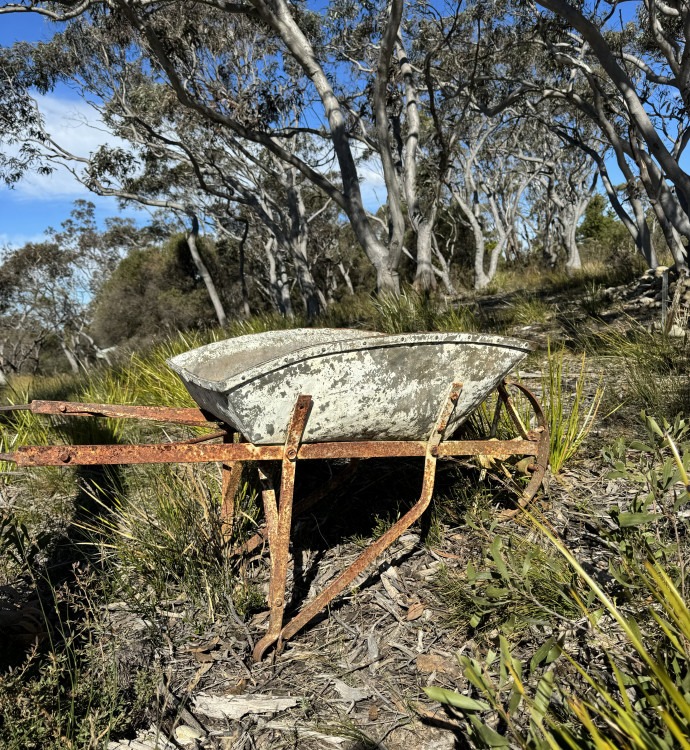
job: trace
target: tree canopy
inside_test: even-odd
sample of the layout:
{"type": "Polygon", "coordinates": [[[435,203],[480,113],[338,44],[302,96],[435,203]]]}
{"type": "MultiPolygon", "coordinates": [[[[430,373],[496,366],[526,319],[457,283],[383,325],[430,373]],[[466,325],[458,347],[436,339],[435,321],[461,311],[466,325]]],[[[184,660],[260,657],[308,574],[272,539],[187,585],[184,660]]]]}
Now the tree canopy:
{"type": "Polygon", "coordinates": [[[690,57],[685,52],[690,26],[689,10],[682,3],[654,0],[571,3],[566,0],[463,0],[456,2],[332,0],[326,3],[267,0],[182,2],[142,0],[84,0],[77,2],[0,2],[0,14],[33,13],[49,21],[49,37],[37,44],[22,42],[0,50],[4,83],[0,97],[0,171],[7,184],[20,180],[27,170],[66,167],[93,192],[161,211],[183,230],[190,259],[221,326],[228,320],[227,293],[199,250],[200,232],[233,249],[243,314],[265,305],[291,316],[297,298],[308,318],[319,314],[332,300],[334,286],[352,287],[349,269],[364,257],[374,271],[377,291],[399,293],[401,277],[421,290],[453,293],[459,285],[487,286],[501,263],[538,255],[547,267],[562,263],[570,273],[581,266],[577,228],[599,184],[642,259],[651,267],[667,252],[678,269],[687,270],[690,185],[684,154],[690,135],[690,57]],[[50,92],[59,82],[70,85],[118,140],[91,153],[71,153],[46,130],[34,94],[50,92]],[[339,235],[352,239],[346,251],[339,235]]]}

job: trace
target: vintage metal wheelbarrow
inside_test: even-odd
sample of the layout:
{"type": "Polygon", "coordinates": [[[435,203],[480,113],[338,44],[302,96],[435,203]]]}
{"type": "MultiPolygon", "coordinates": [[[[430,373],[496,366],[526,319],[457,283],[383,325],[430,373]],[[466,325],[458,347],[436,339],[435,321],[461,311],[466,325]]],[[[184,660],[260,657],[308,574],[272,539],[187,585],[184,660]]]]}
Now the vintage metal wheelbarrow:
{"type": "Polygon", "coordinates": [[[297,329],[244,336],[207,345],[168,360],[201,409],[114,405],[45,401],[1,407],[2,412],[25,408],[37,414],[133,418],[190,425],[218,425],[223,429],[188,441],[138,445],[24,446],[0,457],[21,467],[143,463],[222,462],[222,517],[229,535],[232,531],[235,499],[244,462],[258,462],[266,526],[235,551],[246,554],[268,540],[271,571],[268,600],[270,611],[268,632],[256,645],[252,657],[258,662],[273,644],[279,649],[342,592],[422,515],[431,502],[437,459],[447,457],[531,458],[526,467],[531,477],[518,496],[518,507],[529,503],[541,485],[549,456],[549,436],[544,414],[535,396],[520,383],[508,383],[505,376],[527,355],[532,346],[512,338],[476,334],[442,333],[387,335],[344,329],[297,329]],[[293,509],[293,493],[298,460],[416,457],[425,459],[421,494],[415,505],[285,624],[286,586],[293,512],[305,511],[308,500],[293,509]],[[494,391],[498,397],[485,439],[453,440],[453,434],[494,391]],[[279,498],[260,462],[278,461],[282,464],[279,498]],[[531,410],[530,424],[521,417],[508,389],[521,391],[531,410]],[[496,439],[503,408],[518,434],[512,439],[496,439]]]}

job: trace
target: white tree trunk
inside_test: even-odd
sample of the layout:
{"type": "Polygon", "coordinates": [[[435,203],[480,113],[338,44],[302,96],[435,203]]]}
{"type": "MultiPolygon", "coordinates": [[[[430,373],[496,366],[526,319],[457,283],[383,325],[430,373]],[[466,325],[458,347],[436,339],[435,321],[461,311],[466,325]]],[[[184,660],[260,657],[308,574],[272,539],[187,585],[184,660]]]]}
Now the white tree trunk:
{"type": "Polygon", "coordinates": [[[225,326],[227,322],[227,317],[214,282],[199,252],[197,242],[199,234],[199,222],[197,216],[193,214],[190,216],[192,224],[190,232],[187,235],[187,242],[193,262],[206,288],[220,326],[225,326]]]}

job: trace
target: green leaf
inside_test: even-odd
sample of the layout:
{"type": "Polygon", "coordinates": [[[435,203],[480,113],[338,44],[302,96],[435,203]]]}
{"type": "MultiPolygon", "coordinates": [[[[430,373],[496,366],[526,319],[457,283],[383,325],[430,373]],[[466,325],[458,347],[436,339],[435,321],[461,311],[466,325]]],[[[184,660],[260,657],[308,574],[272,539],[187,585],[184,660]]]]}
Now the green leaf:
{"type": "Polygon", "coordinates": [[[635,450],[647,453],[653,453],[655,449],[639,441],[632,441],[629,446],[631,450],[635,450]]]}
{"type": "Polygon", "coordinates": [[[470,711],[470,712],[491,710],[487,703],[470,698],[452,690],[432,686],[424,688],[424,691],[429,698],[445,705],[449,705],[462,711],[470,711]]]}
{"type": "Polygon", "coordinates": [[[549,638],[535,653],[530,661],[530,672],[534,671],[536,667],[546,660],[555,642],[553,638],[549,638]]]}
{"type": "Polygon", "coordinates": [[[534,701],[534,708],[533,713],[536,714],[540,726],[548,709],[553,691],[555,677],[553,668],[550,668],[544,675],[538,684],[534,701]]]}
{"type": "Polygon", "coordinates": [[[649,513],[620,513],[616,519],[620,528],[625,528],[643,525],[650,522],[655,521],[663,517],[661,514],[649,513]]]}
{"type": "Polygon", "coordinates": [[[509,739],[499,734],[483,723],[475,716],[471,716],[470,719],[473,727],[484,743],[490,748],[503,747],[508,747],[510,743],[509,739]]]}
{"type": "Polygon", "coordinates": [[[501,554],[502,541],[500,537],[497,536],[493,541],[490,547],[491,556],[500,575],[506,580],[510,580],[510,575],[501,554]]]}

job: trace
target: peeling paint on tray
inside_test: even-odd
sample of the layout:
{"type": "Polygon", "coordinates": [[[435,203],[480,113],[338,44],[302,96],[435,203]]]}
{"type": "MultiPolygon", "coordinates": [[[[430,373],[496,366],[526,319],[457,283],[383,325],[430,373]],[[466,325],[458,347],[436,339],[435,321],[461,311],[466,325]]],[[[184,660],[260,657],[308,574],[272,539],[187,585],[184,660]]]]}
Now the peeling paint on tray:
{"type": "Polygon", "coordinates": [[[193,398],[203,408],[238,429],[254,444],[279,444],[285,441],[288,421],[299,394],[311,395],[315,404],[306,427],[304,442],[371,440],[426,440],[452,381],[464,383],[455,414],[445,433],[449,436],[463,420],[531,350],[529,343],[501,337],[469,334],[414,334],[391,336],[341,329],[297,329],[241,337],[203,347],[176,357],[169,363],[180,375],[193,398]],[[240,372],[238,362],[244,362],[250,369],[240,372]],[[202,376],[213,373],[216,380],[210,381],[202,376]]]}

